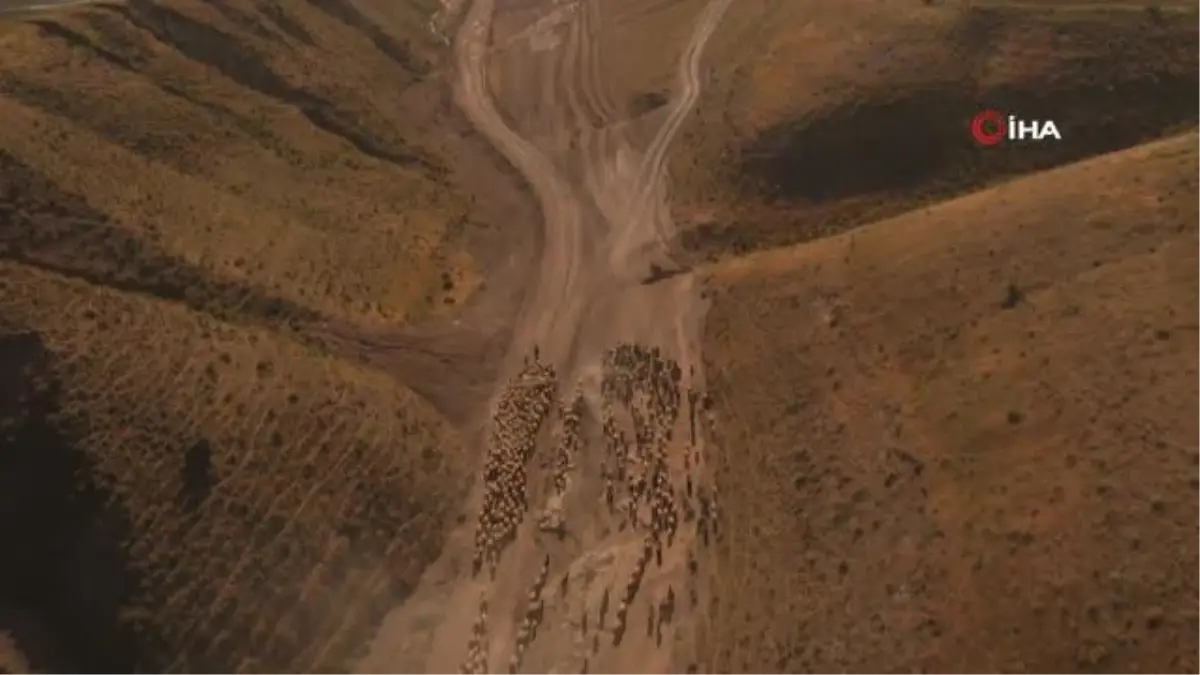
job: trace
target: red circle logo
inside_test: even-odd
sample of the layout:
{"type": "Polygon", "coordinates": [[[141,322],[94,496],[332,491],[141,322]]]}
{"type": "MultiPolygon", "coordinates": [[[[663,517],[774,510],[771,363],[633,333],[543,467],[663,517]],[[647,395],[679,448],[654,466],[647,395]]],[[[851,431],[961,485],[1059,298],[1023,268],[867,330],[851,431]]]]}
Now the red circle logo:
{"type": "Polygon", "coordinates": [[[995,146],[1003,141],[1007,133],[1005,116],[1001,112],[990,109],[979,112],[972,120],[970,127],[971,135],[981,146],[995,146]]]}

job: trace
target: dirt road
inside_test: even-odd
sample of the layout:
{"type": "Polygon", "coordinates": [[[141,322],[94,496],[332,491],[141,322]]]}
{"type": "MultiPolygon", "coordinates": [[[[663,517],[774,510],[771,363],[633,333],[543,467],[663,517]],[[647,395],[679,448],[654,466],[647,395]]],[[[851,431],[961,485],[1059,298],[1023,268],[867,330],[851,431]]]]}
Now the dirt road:
{"type": "MultiPolygon", "coordinates": [[[[528,286],[496,396],[535,352],[556,369],[560,395],[578,390],[590,419],[616,419],[604,403],[603,372],[618,345],[637,345],[654,350],[649,368],[674,373],[676,391],[701,391],[703,381],[698,342],[705,307],[691,273],[648,286],[641,283],[653,263],[668,262],[674,230],[667,203],[666,160],[672,141],[700,94],[699,66],[705,45],[732,0],[706,0],[678,65],[677,81],[668,104],[637,119],[624,119],[605,78],[599,38],[606,9],[618,6],[598,0],[472,0],[456,37],[457,78],[454,99],[473,125],[524,175],[540,202],[543,218],[539,260],[530,265],[528,286]],[[507,68],[499,88],[488,75],[500,43],[507,68]],[[519,28],[504,33],[497,20],[519,28]],[[651,139],[639,148],[635,137],[651,139]]],[[[676,597],[698,604],[704,591],[694,563],[701,528],[694,524],[696,509],[685,504],[685,527],[672,526],[665,545],[645,531],[635,506],[619,517],[605,475],[602,442],[589,437],[558,492],[537,489],[550,478],[547,470],[529,466],[533,507],[561,512],[564,522],[558,537],[546,536],[533,517],[523,518],[491,575],[473,575],[468,565],[476,523],[464,523],[412,598],[389,617],[360,669],[366,672],[527,670],[549,672],[684,670],[700,627],[686,608],[676,612],[676,597]],[[484,637],[471,666],[468,642],[474,626],[484,637]],[[646,562],[656,546],[655,564],[646,562]]],[[[712,490],[703,482],[703,436],[697,437],[689,396],[690,419],[666,414],[652,434],[660,440],[661,458],[654,473],[655,497],[668,501],[712,490]]],[[[625,418],[636,427],[644,416],[631,404],[625,418]]],[[[482,484],[468,512],[484,508],[482,484]]],[[[666,511],[659,501],[647,512],[653,521],[666,511]]],[[[552,440],[544,433],[530,442],[546,447],[552,440]]]]}

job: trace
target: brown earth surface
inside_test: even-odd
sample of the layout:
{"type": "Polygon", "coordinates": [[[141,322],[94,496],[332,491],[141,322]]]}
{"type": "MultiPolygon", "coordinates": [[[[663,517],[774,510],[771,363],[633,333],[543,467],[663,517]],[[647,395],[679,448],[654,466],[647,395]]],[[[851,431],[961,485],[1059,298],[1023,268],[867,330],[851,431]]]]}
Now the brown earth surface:
{"type": "Polygon", "coordinates": [[[752,255],[713,269],[714,301],[706,331],[707,372],[722,423],[719,447],[738,451],[719,455],[716,477],[723,495],[755,495],[755,499],[724,498],[729,534],[717,549],[708,659],[717,671],[848,672],[1189,672],[1197,668],[1197,448],[1195,440],[1197,321],[1197,134],[1191,133],[1032,176],[811,244],[752,255]]]}
{"type": "Polygon", "coordinates": [[[1197,27],[1194,5],[1093,2],[661,0],[137,0],[105,6],[10,12],[0,30],[0,518],[0,608],[0,671],[173,672],[1193,671],[1197,668],[1196,211],[1197,27]],[[986,106],[1058,121],[1063,142],[982,150],[970,144],[966,120],[986,106]]]}
{"type": "Polygon", "coordinates": [[[1192,127],[1197,123],[1197,27],[1194,2],[1162,2],[1158,14],[1137,3],[1048,1],[1035,3],[875,0],[780,2],[745,0],[727,17],[709,45],[710,77],[696,111],[681,136],[672,166],[683,247],[693,258],[712,259],[826,236],[991,185],[1000,180],[1127,147],[1192,127]],[[1005,147],[991,152],[963,142],[971,116],[989,106],[1029,119],[1054,119],[1065,138],[1062,143],[1005,147]]]}
{"type": "MultiPolygon", "coordinates": [[[[420,333],[386,335],[391,347],[364,355],[328,340],[326,326],[374,338],[379,329],[443,316],[470,300],[479,283],[476,249],[520,203],[520,184],[466,136],[438,77],[441,45],[425,26],[433,5],[352,5],[336,2],[137,3],[48,14],[0,25],[0,300],[4,412],[0,525],[6,551],[0,572],[0,624],[40,667],[58,671],[343,671],[388,608],[405,597],[455,517],[473,462],[444,416],[396,376],[438,363],[440,352],[424,353],[420,333]]],[[[432,387],[423,392],[446,415],[455,407],[432,387]]]]}

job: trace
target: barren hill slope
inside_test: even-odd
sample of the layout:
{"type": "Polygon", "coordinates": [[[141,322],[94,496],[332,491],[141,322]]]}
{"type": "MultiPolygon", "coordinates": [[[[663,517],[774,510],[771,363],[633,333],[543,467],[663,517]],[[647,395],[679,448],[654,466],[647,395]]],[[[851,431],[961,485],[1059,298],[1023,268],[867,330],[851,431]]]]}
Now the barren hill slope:
{"type": "Polygon", "coordinates": [[[716,551],[708,646],[711,669],[799,672],[876,671],[1192,671],[1197,667],[1196,549],[1197,136],[1194,132],[1018,180],[829,239],[747,257],[715,267],[706,341],[707,372],[723,431],[714,456],[726,536],[716,551]]]}
{"type": "MultiPolygon", "coordinates": [[[[308,350],[266,330],[222,323],[180,306],[5,262],[0,264],[0,315],[7,321],[0,342],[5,369],[3,478],[4,542],[0,596],[11,611],[33,610],[38,632],[62,646],[37,667],[93,672],[274,670],[308,672],[341,670],[390,605],[400,602],[438,548],[445,528],[458,509],[467,462],[451,429],[427,404],[383,374],[367,372],[308,350]]],[[[31,635],[15,625],[18,642],[31,635]]]]}
{"type": "Polygon", "coordinates": [[[1157,2],[1158,12],[1120,1],[1049,0],[1033,3],[998,0],[869,0],[785,2],[747,0],[734,4],[715,36],[708,52],[705,90],[673,156],[674,211],[685,228],[683,243],[694,259],[722,256],[825,236],[1016,176],[1130,146],[1191,128],[1197,123],[1197,24],[1195,3],[1157,2]],[[990,106],[1027,119],[1054,119],[1063,134],[1063,142],[979,148],[968,135],[969,121],[977,112],[990,106]]]}
{"type": "Polygon", "coordinates": [[[458,512],[471,460],[446,419],[394,377],[334,357],[305,332],[314,325],[337,324],[350,332],[420,320],[462,303],[478,284],[467,235],[490,222],[485,191],[468,198],[469,186],[508,180],[465,141],[436,76],[443,50],[427,23],[437,3],[420,0],[385,6],[336,0],[135,2],[78,9],[0,23],[0,542],[0,646],[8,659],[14,643],[35,667],[61,672],[234,671],[312,672],[344,670],[385,611],[406,596],[458,512]]]}
{"type": "Polygon", "coordinates": [[[105,283],[152,289],[204,277],[215,288],[191,291],[206,308],[255,316],[265,310],[245,297],[252,293],[339,319],[376,323],[416,318],[464,298],[474,285],[474,264],[463,251],[466,221],[474,216],[454,152],[461,150],[435,75],[442,49],[425,25],[436,2],[407,2],[397,8],[407,14],[382,27],[345,0],[254,2],[248,0],[136,2],[90,8],[0,26],[0,180],[12,208],[25,211],[3,233],[6,255],[105,283]],[[30,220],[27,206],[53,201],[54,232],[30,220]]]}
{"type": "Polygon", "coordinates": [[[481,0],[464,3],[452,51],[438,30],[439,0],[133,0],[0,22],[0,543],[0,664],[62,672],[317,672],[433,670],[713,671],[1195,669],[1196,133],[1053,170],[1042,170],[1195,127],[1195,8],[1146,11],[1103,1],[1047,15],[1044,3],[889,0],[481,0]],[[978,153],[962,127],[982,104],[1062,121],[1068,141],[1043,151],[978,153]],[[702,345],[701,271],[659,269],[680,242],[698,259],[821,237],[974,189],[975,194],[843,235],[708,267],[716,294],[702,345]]]}

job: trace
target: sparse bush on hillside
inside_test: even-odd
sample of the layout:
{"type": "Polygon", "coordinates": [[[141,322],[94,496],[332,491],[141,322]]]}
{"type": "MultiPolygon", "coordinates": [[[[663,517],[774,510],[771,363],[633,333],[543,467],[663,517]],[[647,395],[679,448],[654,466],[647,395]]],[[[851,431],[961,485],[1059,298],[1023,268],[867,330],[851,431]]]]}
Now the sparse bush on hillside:
{"type": "MultiPolygon", "coordinates": [[[[223,671],[345,672],[387,609],[403,600],[437,550],[462,495],[464,458],[449,427],[424,402],[389,378],[328,357],[297,328],[329,320],[399,322],[417,315],[426,292],[471,292],[471,260],[461,249],[470,205],[439,153],[438,101],[425,112],[421,94],[404,96],[425,77],[436,54],[423,43],[424,24],[407,35],[390,35],[343,1],[266,3],[182,1],[169,7],[143,2],[64,13],[6,27],[0,57],[0,318],[44,343],[46,372],[61,384],[60,411],[36,428],[69,440],[82,469],[20,476],[43,500],[68,496],[76,486],[107,506],[84,513],[50,504],[36,534],[60,544],[5,536],[26,545],[0,565],[21,565],[17,584],[0,578],[0,615],[10,599],[41,604],[80,662],[51,672],[223,671]]],[[[29,435],[0,437],[0,465],[37,451],[50,458],[59,447],[29,435]]]]}
{"type": "MultiPolygon", "coordinates": [[[[805,15],[804,4],[795,4],[796,20],[812,22],[812,34],[798,40],[783,8],[767,17],[760,3],[737,10],[762,22],[751,31],[748,17],[736,29],[754,34],[759,50],[747,50],[744,41],[730,37],[710,55],[718,74],[702,94],[705,99],[688,121],[673,166],[674,200],[690,208],[719,213],[729,228],[743,229],[755,250],[814,240],[1023,174],[1062,165],[1175,133],[1196,125],[1197,27],[1194,12],[1159,11],[1157,22],[1128,7],[1091,3],[1077,11],[1059,11],[1033,3],[989,3],[977,5],[942,2],[918,12],[902,3],[884,3],[868,16],[830,10],[821,17],[805,15]],[[1071,129],[1069,142],[1026,147],[1022,152],[983,152],[970,142],[965,123],[981,107],[1051,111],[1058,126],[1071,129]],[[1001,53],[1005,64],[997,70],[977,66],[1001,53]],[[855,48],[847,55],[839,35],[855,34],[855,48]]],[[[735,238],[706,240],[719,258],[734,255],[735,238]]]]}
{"type": "MultiPolygon", "coordinates": [[[[128,516],[128,532],[113,534],[136,578],[122,586],[121,614],[134,623],[114,621],[113,630],[137,632],[123,642],[109,641],[119,650],[101,670],[237,670],[246,658],[258,659],[253,669],[312,672],[348,669],[348,660],[389,606],[400,602],[439,547],[443,530],[462,496],[464,466],[449,430],[424,403],[383,376],[359,372],[261,331],[252,340],[246,329],[215,323],[203,339],[196,314],[156,301],[89,289],[79,282],[58,280],[8,265],[0,268],[4,279],[41,283],[38,296],[0,298],[0,314],[40,332],[51,349],[53,374],[62,380],[63,410],[53,424],[76,430],[73,438],[95,481],[128,516]],[[52,307],[85,302],[110,328],[57,315],[40,304],[52,298],[52,307]],[[308,584],[315,574],[323,579],[315,589],[308,584]],[[347,633],[329,630],[344,623],[347,633]]],[[[78,655],[90,669],[100,654],[89,647],[78,655]]],[[[73,595],[57,599],[64,613],[75,612],[73,595]]]]}
{"type": "Polygon", "coordinates": [[[1003,309],[1012,309],[1018,306],[1022,301],[1024,297],[1023,291],[1014,283],[1010,282],[1006,288],[1004,297],[1000,304],[1003,309]]]}
{"type": "Polygon", "coordinates": [[[397,100],[407,88],[420,85],[420,71],[435,55],[432,36],[391,35],[344,2],[292,3],[267,9],[235,3],[186,3],[165,7],[141,2],[54,16],[10,29],[22,34],[22,58],[0,59],[0,115],[7,121],[0,133],[0,182],[15,226],[0,237],[0,247],[49,269],[181,301],[226,319],[311,323],[325,317],[400,320],[429,308],[421,299],[447,268],[469,282],[471,261],[459,253],[470,205],[434,148],[430,122],[397,100]],[[392,82],[383,90],[364,82],[392,82]]]}
{"type": "Polygon", "coordinates": [[[993,188],[987,192],[874,224],[855,233],[856,255],[846,256],[846,238],[827,239],[714,266],[710,283],[721,288],[706,319],[705,370],[722,432],[712,451],[729,540],[707,552],[721,572],[710,580],[713,597],[703,654],[709,670],[727,672],[813,672],[1021,670],[1070,671],[1081,669],[1196,671],[1196,548],[1175,546],[1196,532],[1195,343],[1177,345],[1162,327],[1196,301],[1196,235],[1177,226],[1197,219],[1195,196],[1173,190],[1180,176],[1195,178],[1195,132],[993,188]],[[844,317],[834,326],[811,307],[818,288],[828,283],[842,290],[844,317]],[[1097,227],[1082,237],[1078,226],[1099,214],[1123,227],[1097,227]],[[1037,289],[1037,302],[1014,312],[997,306],[1018,307],[1028,289],[1037,289]],[[996,282],[1018,269],[1021,284],[996,282]]]}

